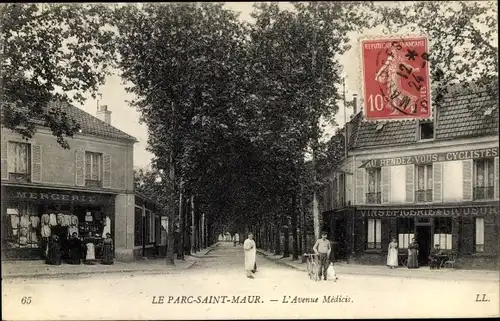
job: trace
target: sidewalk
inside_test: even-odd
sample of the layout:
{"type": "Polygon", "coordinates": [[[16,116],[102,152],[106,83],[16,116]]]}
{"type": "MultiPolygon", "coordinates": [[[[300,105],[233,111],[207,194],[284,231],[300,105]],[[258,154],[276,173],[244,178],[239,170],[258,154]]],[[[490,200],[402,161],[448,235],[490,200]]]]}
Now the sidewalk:
{"type": "Polygon", "coordinates": [[[185,256],[185,260],[175,260],[175,265],[167,265],[165,258],[146,259],[132,262],[116,262],[112,265],[103,265],[99,264],[91,265],[74,265],[64,264],[57,266],[44,264],[44,261],[12,261],[2,262],[2,279],[9,278],[24,278],[47,277],[61,277],[73,275],[109,273],[130,273],[134,272],[149,273],[166,273],[177,270],[188,269],[192,267],[196,262],[196,258],[201,258],[215,248],[219,244],[215,244],[194,254],[185,256]]]}
{"type": "MultiPolygon", "coordinates": [[[[337,274],[341,276],[346,274],[357,275],[368,275],[394,277],[415,278],[438,279],[463,280],[472,281],[480,281],[499,282],[499,271],[472,270],[465,270],[447,269],[431,270],[427,267],[410,270],[406,268],[389,269],[385,266],[373,265],[348,264],[344,262],[336,262],[334,266],[337,274]]],[[[257,252],[273,262],[287,267],[306,272],[307,268],[306,264],[301,262],[301,260],[293,260],[291,258],[284,258],[280,255],[277,256],[270,252],[258,249],[257,252]]]]}

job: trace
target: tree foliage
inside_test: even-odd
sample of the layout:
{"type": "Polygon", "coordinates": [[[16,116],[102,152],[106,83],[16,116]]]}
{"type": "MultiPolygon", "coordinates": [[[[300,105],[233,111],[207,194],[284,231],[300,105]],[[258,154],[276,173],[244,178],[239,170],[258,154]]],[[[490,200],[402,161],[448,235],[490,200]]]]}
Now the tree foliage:
{"type": "Polygon", "coordinates": [[[309,168],[304,161],[306,150],[323,134],[319,119],[330,118],[337,113],[337,85],[341,79],[338,59],[348,48],[347,33],[359,27],[362,20],[351,4],[319,3],[295,4],[294,10],[282,10],[277,4],[257,4],[252,15],[256,23],[242,23],[235,13],[218,4],[183,4],[127,6],[117,9],[116,22],[120,34],[118,44],[122,77],[132,84],[128,90],[138,98],[132,104],[141,112],[142,120],[148,125],[150,150],[155,156],[155,166],[166,171],[173,165],[176,170],[176,178],[187,194],[196,195],[199,208],[221,225],[243,215],[248,223],[273,222],[276,216],[293,211],[290,203],[292,195],[298,196],[301,184],[311,184],[309,168]]]}
{"type": "Polygon", "coordinates": [[[2,124],[28,138],[32,137],[36,130],[36,125],[42,125],[50,128],[62,147],[69,148],[64,137],[72,137],[81,127],[56,104],[49,106],[49,102],[55,101],[84,103],[86,93],[96,94],[100,85],[104,83],[108,68],[114,60],[113,32],[109,25],[112,11],[107,5],[85,4],[5,4],[0,7],[1,33],[1,92],[2,124]]]}
{"type": "Polygon", "coordinates": [[[430,39],[430,50],[431,73],[435,102],[439,103],[440,99],[447,93],[451,83],[462,83],[465,90],[470,90],[480,87],[497,90],[498,86],[498,1],[419,1],[408,3],[393,3],[389,6],[379,5],[375,6],[379,19],[376,23],[381,23],[385,28],[385,32],[394,34],[404,27],[410,27],[411,31],[427,34],[430,39]],[[473,89],[467,87],[474,83],[473,89]]]}

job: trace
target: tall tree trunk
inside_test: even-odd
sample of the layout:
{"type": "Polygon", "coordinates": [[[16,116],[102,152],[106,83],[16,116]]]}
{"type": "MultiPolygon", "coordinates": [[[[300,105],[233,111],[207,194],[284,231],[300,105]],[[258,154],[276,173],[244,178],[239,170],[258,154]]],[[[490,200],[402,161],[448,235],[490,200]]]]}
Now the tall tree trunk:
{"type": "Polygon", "coordinates": [[[277,255],[281,255],[282,251],[281,250],[281,226],[280,218],[278,213],[275,213],[275,226],[274,233],[275,231],[274,239],[275,243],[274,244],[274,254],[277,255]]]}
{"type": "Polygon", "coordinates": [[[297,230],[298,226],[297,221],[297,206],[296,197],[297,197],[296,193],[296,189],[294,189],[292,195],[292,206],[291,217],[292,239],[292,258],[293,260],[297,260],[299,251],[298,246],[298,237],[297,230]]]}
{"type": "Polygon", "coordinates": [[[206,241],[205,237],[206,233],[205,224],[205,215],[203,212],[201,215],[201,224],[200,224],[202,229],[201,232],[201,237],[202,243],[201,245],[202,249],[206,248],[206,241]]]}
{"type": "MultiPolygon", "coordinates": [[[[320,226],[319,209],[318,198],[316,188],[314,188],[313,195],[313,217],[314,231],[314,235],[315,239],[319,239],[320,235],[320,226]]],[[[316,182],[317,177],[316,170],[316,166],[315,147],[314,146],[313,151],[312,159],[313,169],[313,181],[316,182]]]]}
{"type": "Polygon", "coordinates": [[[304,206],[304,190],[302,185],[301,184],[300,200],[299,198],[300,206],[300,217],[302,224],[301,222],[302,242],[302,251],[303,253],[307,253],[308,249],[307,248],[307,227],[306,216],[304,206]]]}
{"type": "Polygon", "coordinates": [[[183,204],[184,206],[182,188],[182,184],[180,181],[179,186],[179,202],[178,206],[179,226],[179,241],[177,255],[177,259],[182,260],[184,260],[184,241],[185,221],[183,213],[183,204]]]}
{"type": "Polygon", "coordinates": [[[283,258],[287,258],[290,257],[290,244],[289,240],[290,232],[289,217],[284,212],[283,217],[283,233],[284,237],[283,252],[283,258]]]}
{"type": "Polygon", "coordinates": [[[184,197],[183,209],[184,221],[184,255],[190,255],[191,253],[191,215],[189,215],[190,211],[190,197],[184,197]]]}
{"type": "Polygon", "coordinates": [[[190,228],[191,233],[190,252],[192,253],[196,252],[196,248],[195,239],[196,235],[195,226],[195,206],[194,195],[192,195],[190,200],[191,210],[191,230],[190,228]]]}
{"type": "Polygon", "coordinates": [[[175,218],[176,214],[175,199],[175,168],[173,164],[173,148],[170,153],[170,163],[169,172],[170,194],[168,199],[169,201],[167,234],[167,238],[166,261],[167,265],[175,265],[174,254],[174,237],[175,239],[174,230],[175,218]]]}

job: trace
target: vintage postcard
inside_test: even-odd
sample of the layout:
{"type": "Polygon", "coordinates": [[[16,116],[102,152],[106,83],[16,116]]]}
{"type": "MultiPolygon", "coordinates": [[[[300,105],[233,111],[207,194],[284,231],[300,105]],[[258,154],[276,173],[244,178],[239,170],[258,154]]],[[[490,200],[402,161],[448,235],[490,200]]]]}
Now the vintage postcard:
{"type": "Polygon", "coordinates": [[[499,268],[500,256],[498,54],[498,3],[494,1],[329,1],[315,2],[68,3],[8,3],[1,5],[1,196],[2,320],[113,320],[431,318],[500,317],[499,268]]]}

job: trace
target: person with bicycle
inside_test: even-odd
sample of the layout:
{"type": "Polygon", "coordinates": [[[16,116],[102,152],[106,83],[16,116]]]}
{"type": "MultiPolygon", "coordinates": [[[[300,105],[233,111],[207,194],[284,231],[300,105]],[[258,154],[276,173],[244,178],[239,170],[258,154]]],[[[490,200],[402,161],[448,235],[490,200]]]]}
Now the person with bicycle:
{"type": "Polygon", "coordinates": [[[320,280],[322,275],[325,281],[327,279],[327,270],[329,265],[331,249],[331,245],[329,240],[327,238],[327,232],[323,231],[321,235],[321,238],[317,240],[313,248],[314,252],[319,255],[319,276],[320,280]]]}

